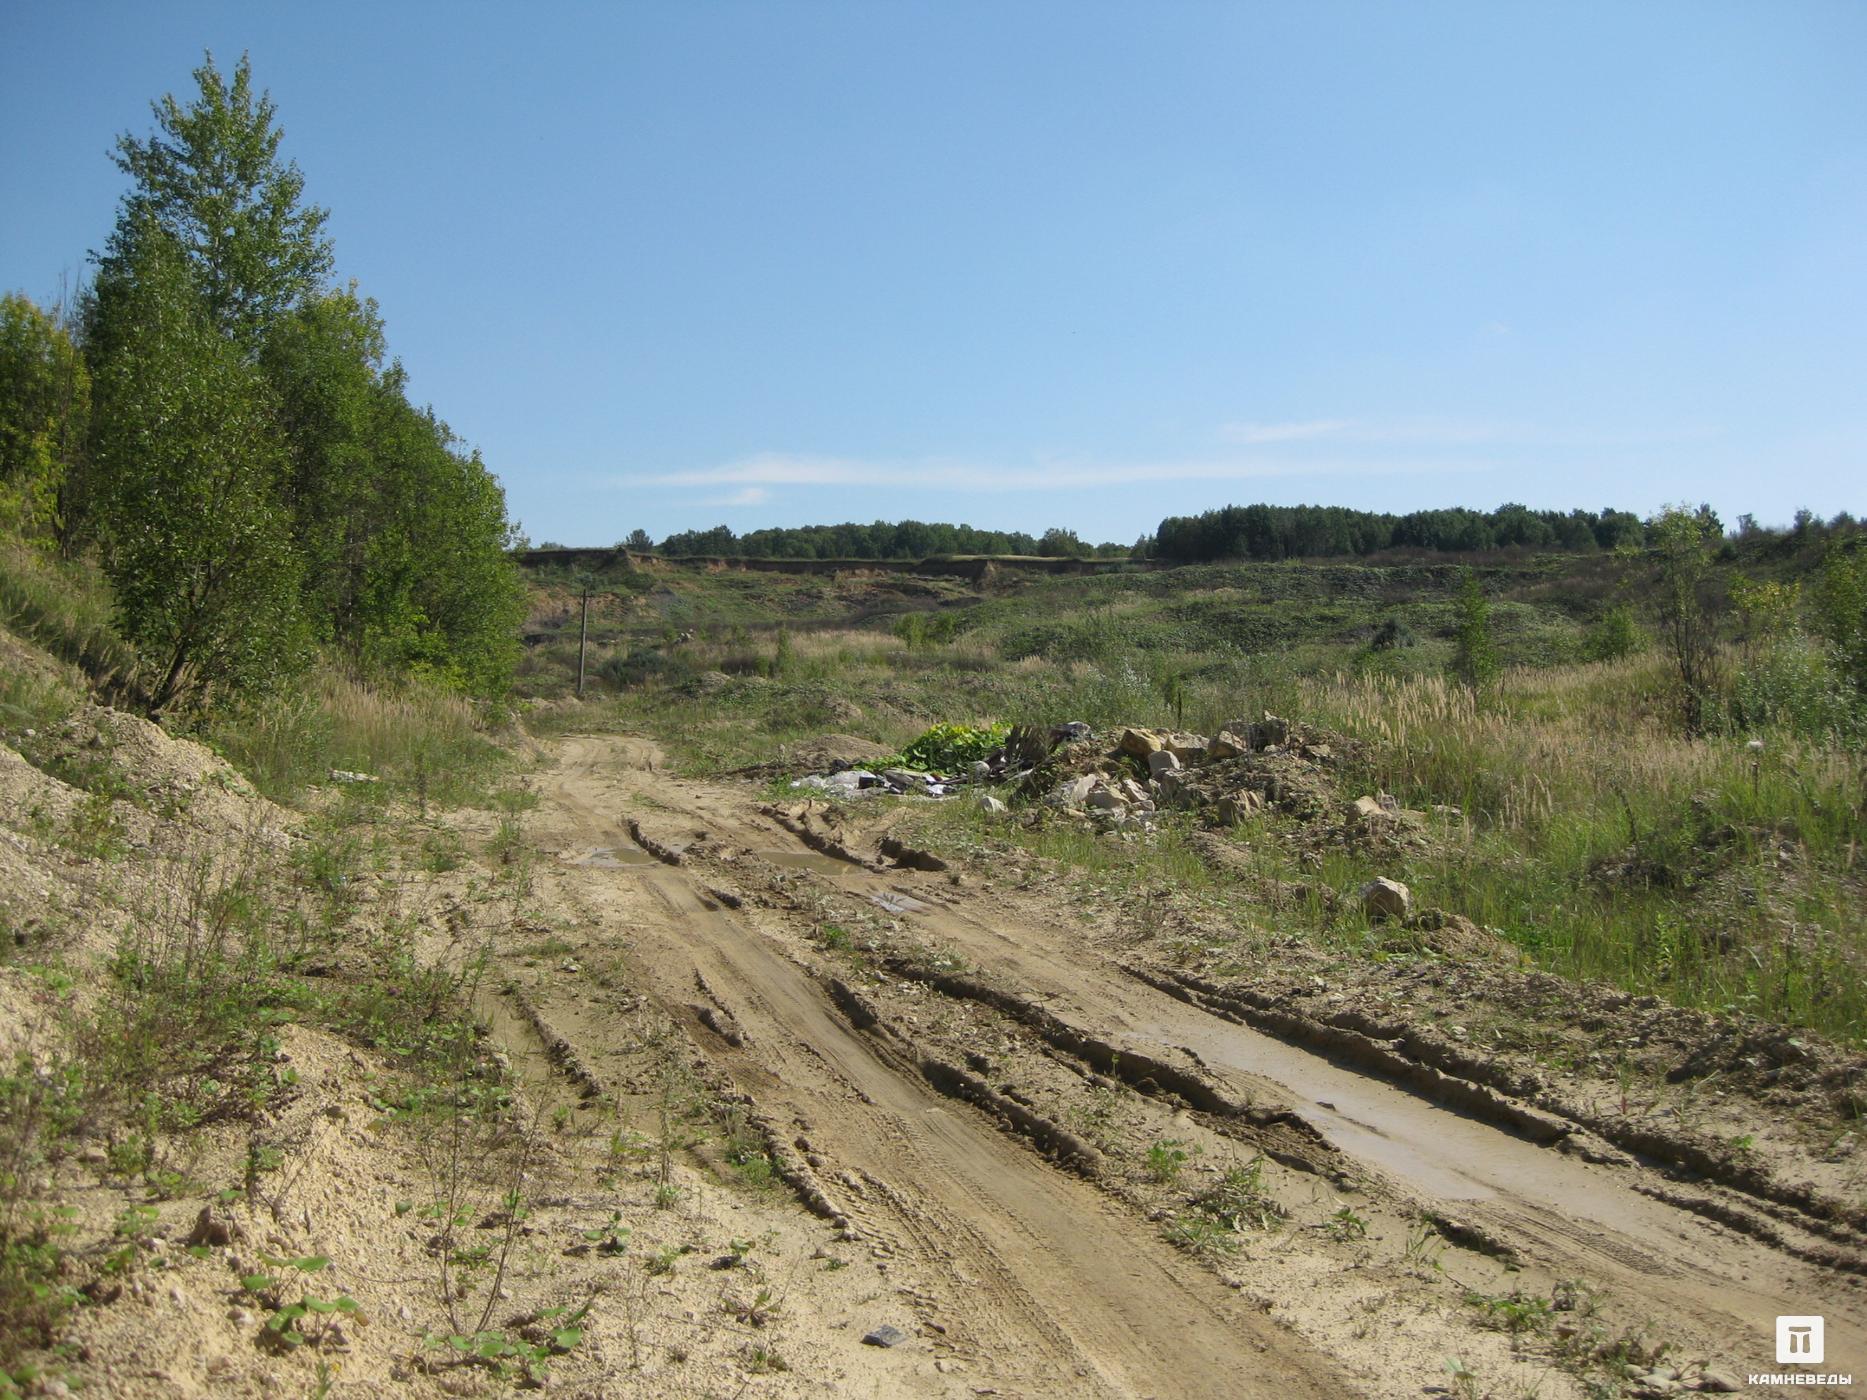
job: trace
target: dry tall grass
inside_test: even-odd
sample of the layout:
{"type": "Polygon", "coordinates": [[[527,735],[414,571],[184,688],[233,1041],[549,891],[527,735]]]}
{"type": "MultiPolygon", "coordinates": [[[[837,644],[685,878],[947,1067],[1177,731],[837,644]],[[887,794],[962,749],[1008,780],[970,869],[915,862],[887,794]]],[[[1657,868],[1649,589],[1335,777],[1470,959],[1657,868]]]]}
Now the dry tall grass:
{"type": "Polygon", "coordinates": [[[311,786],[328,782],[331,770],[362,772],[379,778],[419,798],[451,803],[472,800],[509,759],[490,731],[490,715],[484,706],[456,695],[425,688],[390,688],[363,682],[333,668],[319,668],[293,693],[276,695],[217,721],[209,737],[267,795],[289,801],[311,786]]]}

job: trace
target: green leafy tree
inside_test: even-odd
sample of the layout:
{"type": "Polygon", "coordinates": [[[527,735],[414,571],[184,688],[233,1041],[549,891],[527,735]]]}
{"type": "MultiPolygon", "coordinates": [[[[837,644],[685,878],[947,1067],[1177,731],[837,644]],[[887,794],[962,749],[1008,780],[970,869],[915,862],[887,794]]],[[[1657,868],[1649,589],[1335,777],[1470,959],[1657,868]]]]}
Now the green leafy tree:
{"type": "Polygon", "coordinates": [[[1464,574],[1457,606],[1457,621],[1452,669],[1454,675],[1476,692],[1494,681],[1501,668],[1491,636],[1489,606],[1476,575],[1468,570],[1464,574]]]}
{"type": "Polygon", "coordinates": [[[178,247],[198,286],[212,324],[251,347],[286,311],[321,289],[333,266],[332,247],[323,233],[328,211],[302,202],[304,180],[295,163],[279,160],[282,132],[274,123],[276,108],[266,93],[254,94],[249,61],[243,54],[229,82],[208,54],[193,74],[199,95],[186,107],[171,94],[152,104],[158,130],[144,141],[125,134],[117,141],[115,162],[135,182],[100,261],[106,271],[136,254],[135,241],[157,229],[178,247]]]}
{"type": "Polygon", "coordinates": [[[1589,629],[1585,639],[1584,650],[1588,660],[1607,661],[1622,659],[1640,648],[1640,632],[1630,606],[1625,603],[1617,603],[1609,607],[1589,629]]]}
{"type": "Polygon", "coordinates": [[[1723,532],[1707,506],[1694,511],[1684,505],[1666,508],[1647,521],[1647,536],[1659,568],[1658,606],[1662,633],[1678,686],[1682,724],[1688,735],[1703,734],[1712,715],[1717,676],[1715,618],[1704,596],[1715,544],[1723,532]]]}
{"type": "Polygon", "coordinates": [[[1037,547],[1038,554],[1047,557],[1074,558],[1083,556],[1089,551],[1073,530],[1061,527],[1052,527],[1045,532],[1037,547]]]}
{"type": "Polygon", "coordinates": [[[219,330],[187,267],[185,252],[159,228],[138,229],[134,257],[114,263],[99,280],[92,316],[94,353],[93,488],[103,564],[116,595],[124,630],[151,665],[151,708],[157,712],[224,690],[251,690],[292,671],[302,658],[297,603],[299,563],[289,543],[289,518],[277,501],[285,455],[266,382],[219,330]]]}
{"type": "Polygon", "coordinates": [[[518,539],[507,517],[503,489],[476,452],[464,451],[448,426],[430,411],[414,409],[403,395],[404,381],[398,366],[385,376],[376,445],[378,472],[388,484],[379,503],[380,526],[371,543],[363,599],[363,659],[372,670],[404,671],[473,693],[489,694],[504,690],[517,657],[517,629],[524,612],[523,582],[509,554],[518,539]]]}
{"type": "Polygon", "coordinates": [[[1816,627],[1833,650],[1840,670],[1862,701],[1867,702],[1867,548],[1857,541],[1851,546],[1838,540],[1830,544],[1814,594],[1816,627]]]}
{"type": "Polygon", "coordinates": [[[52,317],[21,294],[0,296],[0,529],[9,528],[27,542],[49,546],[60,533],[65,513],[62,507],[78,473],[88,421],[91,388],[89,373],[68,334],[52,317]]]}
{"type": "Polygon", "coordinates": [[[621,548],[632,553],[645,553],[652,552],[654,548],[654,542],[648,533],[640,527],[631,531],[627,537],[622,541],[621,548]]]}

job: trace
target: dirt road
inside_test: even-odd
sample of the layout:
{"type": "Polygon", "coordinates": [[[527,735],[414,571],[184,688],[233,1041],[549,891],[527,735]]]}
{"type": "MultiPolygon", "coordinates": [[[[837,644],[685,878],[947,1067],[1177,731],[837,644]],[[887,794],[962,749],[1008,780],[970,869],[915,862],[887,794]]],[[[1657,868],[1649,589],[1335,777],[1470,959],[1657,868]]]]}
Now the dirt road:
{"type": "MultiPolygon", "coordinates": [[[[1852,1236],[1772,1205],[1767,1241],[1701,1189],[1692,1210],[1656,1170],[1618,1154],[1539,1146],[1535,1116],[1487,1113],[1261,1029],[1087,941],[1055,893],[977,887],[936,873],[868,868],[812,853],[745,788],[671,778],[650,744],[623,736],[559,740],[530,831],[550,859],[547,896],[567,911],[582,961],[612,959],[630,982],[686,1020],[696,1045],[755,1105],[807,1194],[882,1259],[917,1324],[897,1376],[902,1393],[1155,1396],[1413,1395],[1474,1370],[1530,1394],[1580,1394],[1587,1375],[1687,1367],[1674,1385],[1769,1368],[1775,1315],[1825,1312],[1831,1369],[1867,1361],[1867,1317],[1858,1274],[1808,1261],[1851,1258],[1852,1236]],[[1165,1240],[1145,1172],[1121,1166],[1116,1118],[1136,1142],[1187,1143],[1202,1163],[1239,1147],[1269,1154],[1285,1227],[1236,1256],[1198,1256],[1165,1240]],[[1577,1288],[1607,1300],[1621,1352],[1559,1370],[1529,1355],[1470,1297],[1577,1288]],[[889,927],[889,945],[858,967],[824,946],[825,911],[860,909],[889,927]],[[899,954],[903,946],[931,950],[966,975],[928,978],[899,954]],[[1105,1131],[1101,1150],[1086,1144],[1084,1123],[1105,1131]],[[1438,1220],[1430,1245],[1411,1221],[1438,1220]]],[[[535,977],[526,989],[542,1019],[599,1082],[609,1055],[603,1016],[570,982],[535,977]]]]}

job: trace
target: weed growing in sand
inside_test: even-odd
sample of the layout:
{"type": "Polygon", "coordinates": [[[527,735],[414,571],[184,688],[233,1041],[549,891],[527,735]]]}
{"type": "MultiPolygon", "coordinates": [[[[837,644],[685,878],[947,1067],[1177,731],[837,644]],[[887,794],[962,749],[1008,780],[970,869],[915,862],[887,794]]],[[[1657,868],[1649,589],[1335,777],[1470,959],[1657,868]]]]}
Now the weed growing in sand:
{"type": "Polygon", "coordinates": [[[1266,1159],[1260,1155],[1248,1163],[1227,1169],[1218,1181],[1195,1198],[1193,1204],[1196,1209],[1236,1230],[1261,1230],[1270,1228],[1286,1218],[1288,1212],[1268,1194],[1263,1181],[1266,1159]]]}
{"type": "Polygon", "coordinates": [[[1160,1139],[1151,1144],[1146,1151],[1144,1163],[1147,1174],[1155,1182],[1164,1185],[1169,1185],[1177,1181],[1190,1155],[1185,1143],[1178,1139],[1160,1139]]]}
{"type": "Polygon", "coordinates": [[[1346,1243],[1366,1238],[1368,1231],[1368,1222],[1351,1208],[1344,1206],[1334,1212],[1322,1226],[1329,1237],[1339,1243],[1346,1243]]]}
{"type": "Polygon", "coordinates": [[[1485,1391],[1477,1373],[1463,1358],[1453,1357],[1445,1361],[1443,1368],[1450,1380],[1449,1392],[1459,1400],[1482,1400],[1485,1391]]]}
{"type": "Polygon", "coordinates": [[[26,1352],[52,1345],[62,1320],[76,1300],[76,1294],[63,1280],[63,1242],[70,1233],[71,1210],[49,1204],[43,1197],[43,1177],[82,1113],[84,1084],[77,1065],[48,1057],[43,1063],[22,1052],[9,1073],[0,1074],[0,1377],[15,1376],[26,1352]]]}
{"type": "Polygon", "coordinates": [[[629,1228],[621,1225],[621,1211],[612,1211],[607,1221],[601,1226],[581,1232],[583,1240],[599,1254],[618,1255],[625,1252],[631,1233],[629,1228]]]}
{"type": "Polygon", "coordinates": [[[1420,1215],[1410,1227],[1402,1256],[1408,1263],[1428,1267],[1437,1272],[1443,1269],[1441,1259],[1445,1246],[1444,1240],[1436,1231],[1430,1218],[1420,1215]]]}
{"type": "Polygon", "coordinates": [[[1485,1325],[1512,1334],[1530,1333],[1541,1334],[1547,1332],[1551,1325],[1553,1306],[1550,1298],[1515,1290],[1508,1295],[1486,1295],[1474,1291],[1465,1293],[1465,1303],[1478,1311],[1485,1325]]]}
{"type": "Polygon", "coordinates": [[[1241,1244],[1240,1236],[1248,1232],[1269,1229],[1288,1217],[1285,1209],[1270,1196],[1263,1183],[1265,1160],[1261,1155],[1250,1162],[1227,1168],[1218,1181],[1194,1196],[1168,1224],[1164,1233],[1170,1242],[1210,1261],[1236,1252],[1241,1244]]]}
{"type": "Polygon", "coordinates": [[[644,1267],[650,1276],[667,1276],[673,1273],[679,1259],[691,1251],[691,1246],[675,1246],[671,1245],[662,1247],[646,1258],[644,1267]]]}
{"type": "Polygon", "coordinates": [[[423,1341],[432,1348],[446,1349],[465,1362],[485,1367],[498,1379],[522,1382],[533,1387],[547,1383],[548,1365],[553,1357],[569,1353],[583,1342],[583,1323],[595,1301],[589,1300],[574,1310],[562,1307],[543,1310],[515,1330],[483,1329],[470,1333],[428,1334],[423,1341]]]}
{"type": "Polygon", "coordinates": [[[341,1317],[360,1315],[360,1306],[347,1293],[327,1298],[290,1285],[326,1270],[330,1258],[320,1255],[290,1258],[261,1255],[266,1271],[241,1276],[241,1288],[269,1313],[262,1336],[274,1346],[287,1350],[307,1345],[317,1347],[331,1337],[331,1329],[341,1317]],[[296,1301],[285,1301],[293,1292],[298,1294],[296,1301]]]}

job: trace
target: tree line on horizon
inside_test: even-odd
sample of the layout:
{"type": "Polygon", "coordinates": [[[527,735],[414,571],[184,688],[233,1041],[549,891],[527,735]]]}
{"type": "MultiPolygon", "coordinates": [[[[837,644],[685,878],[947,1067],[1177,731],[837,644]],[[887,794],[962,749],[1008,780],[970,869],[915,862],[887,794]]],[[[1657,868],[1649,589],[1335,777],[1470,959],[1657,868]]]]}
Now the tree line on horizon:
{"type": "MultiPolygon", "coordinates": [[[[1328,558],[1407,550],[1457,554],[1523,549],[1570,553],[1605,552],[1652,545],[1652,521],[1615,508],[1561,512],[1508,503],[1492,511],[1451,508],[1393,514],[1333,506],[1226,505],[1195,516],[1168,517],[1132,545],[1090,544],[1060,526],[1041,535],[912,520],[760,529],[737,535],[728,525],[672,533],[657,545],[645,531],[636,529],[618,546],[639,553],[729,558],[909,560],[949,555],[1033,555],[1053,557],[1156,560],[1167,563],[1328,558]]],[[[1788,528],[1774,532],[1743,515],[1735,532],[1739,540],[1778,534],[1790,539],[1855,528],[1846,511],[1825,524],[1803,509],[1788,528]]],[[[1708,539],[1721,540],[1727,531],[1708,504],[1692,513],[1708,539]]]]}
{"type": "Polygon", "coordinates": [[[326,210],[305,202],[297,164],[281,161],[273,102],[255,89],[245,56],[227,78],[208,55],[193,75],[199,91],[187,106],[170,94],[153,106],[157,129],[147,140],[121,135],[113,159],[131,181],[89,283],[68,305],[47,309],[16,293],[0,299],[0,530],[47,555],[94,561],[110,585],[119,628],[141,654],[152,712],[275,687],[321,654],[363,676],[423,678],[468,695],[503,692],[516,659],[524,586],[508,554],[517,541],[499,481],[430,408],[412,403],[401,363],[388,357],[384,323],[375,301],[334,282],[326,210]]]}
{"type": "Polygon", "coordinates": [[[1093,544],[1080,540],[1074,531],[1054,526],[1039,537],[1026,532],[985,530],[966,525],[907,520],[759,529],[739,535],[726,525],[671,534],[656,547],[644,531],[635,531],[622,545],[638,552],[653,550],[675,556],[794,559],[914,559],[950,555],[1014,555],[1068,558],[1123,558],[1132,554],[1132,546],[1111,543],[1093,544]]]}

